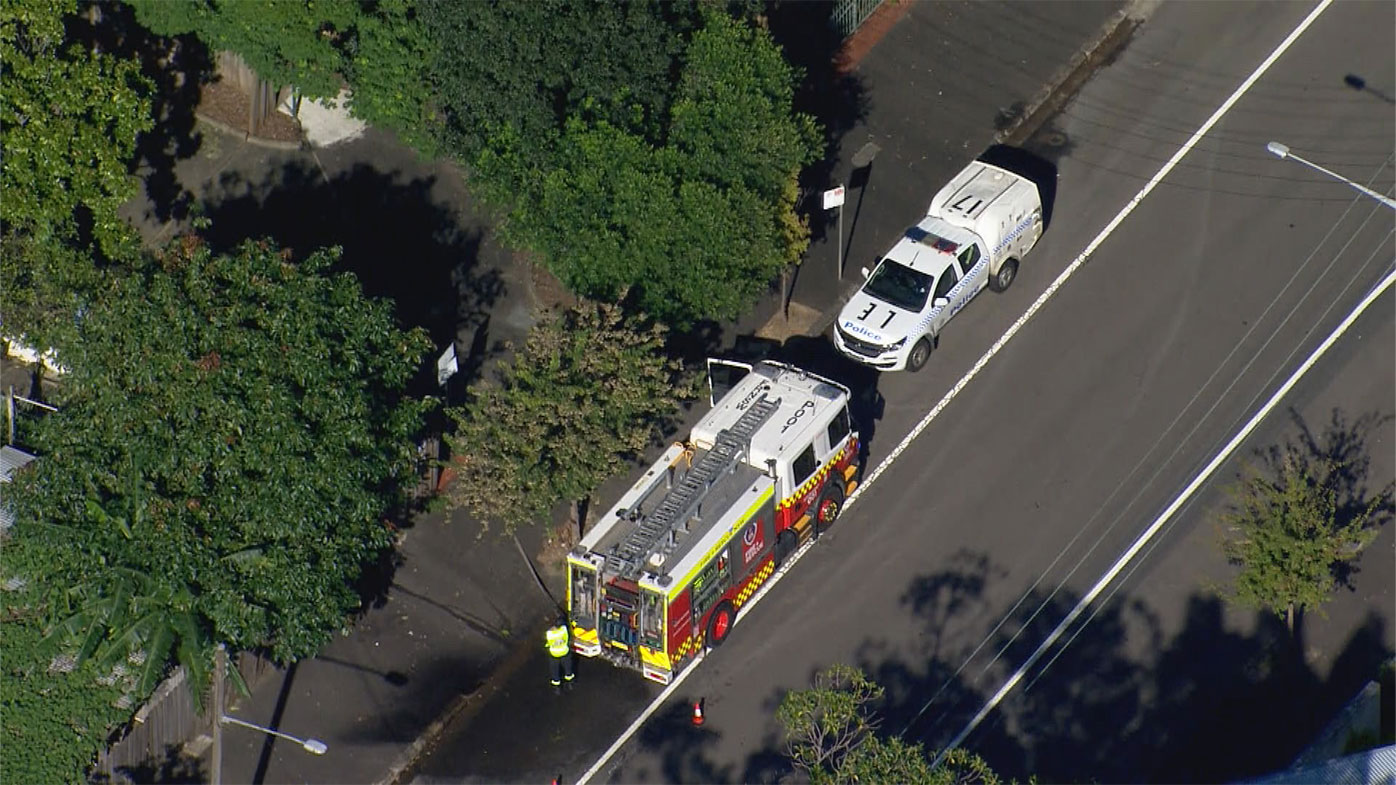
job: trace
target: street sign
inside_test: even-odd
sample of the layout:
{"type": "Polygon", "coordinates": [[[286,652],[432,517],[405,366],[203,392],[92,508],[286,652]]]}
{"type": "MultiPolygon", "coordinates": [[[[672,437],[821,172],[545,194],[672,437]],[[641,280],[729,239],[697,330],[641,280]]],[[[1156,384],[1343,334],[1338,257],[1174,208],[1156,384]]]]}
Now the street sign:
{"type": "Polygon", "coordinates": [[[845,198],[845,186],[840,186],[823,192],[823,209],[831,209],[843,206],[845,198]]]}
{"type": "Polygon", "coordinates": [[[458,362],[454,340],[436,361],[438,385],[444,387],[448,379],[458,371],[458,362]]]}

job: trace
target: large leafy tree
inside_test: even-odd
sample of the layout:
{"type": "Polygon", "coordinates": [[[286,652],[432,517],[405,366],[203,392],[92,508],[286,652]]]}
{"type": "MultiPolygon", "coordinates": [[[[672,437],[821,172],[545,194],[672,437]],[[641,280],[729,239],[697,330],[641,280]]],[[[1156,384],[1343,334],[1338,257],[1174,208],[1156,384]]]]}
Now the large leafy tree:
{"type": "Polygon", "coordinates": [[[501,130],[476,164],[487,193],[513,204],[505,236],[540,253],[546,264],[576,293],[595,298],[612,298],[627,290],[638,307],[682,327],[702,318],[733,318],[771,283],[783,267],[798,260],[808,242],[807,228],[794,211],[798,172],[816,156],[818,141],[813,120],[790,110],[796,75],[764,31],[710,10],[688,48],[662,146],[607,119],[582,111],[566,122],[550,167],[536,176],[515,177],[516,171],[532,172],[530,142],[521,132],[501,130]]]}
{"type": "Polygon", "coordinates": [[[38,423],[32,438],[42,457],[6,491],[18,519],[8,543],[4,575],[43,592],[41,603],[54,650],[99,663],[139,662],[140,687],[154,684],[173,655],[186,666],[196,686],[204,677],[214,641],[236,649],[263,647],[282,662],[313,654],[360,604],[353,581],[392,541],[381,517],[399,498],[399,485],[410,479],[412,438],[426,404],[404,398],[402,391],[428,346],[424,335],[395,327],[390,304],[366,299],[352,277],[327,273],[336,254],[321,251],[296,264],[268,243],[248,243],[229,255],[214,256],[193,238],[185,238],[160,255],[110,275],[106,286],[86,304],[72,338],[56,345],[70,371],[57,402],[61,410],[38,423]]]}
{"type": "Polygon", "coordinates": [[[885,738],[876,734],[880,721],[876,710],[886,691],[854,666],[836,664],[816,674],[811,689],[790,691],[782,699],[775,715],[785,731],[788,754],[793,764],[816,785],[835,785],[842,783],[916,782],[931,785],[997,785],[1001,779],[980,757],[962,749],[949,750],[939,761],[934,763],[919,744],[908,743],[896,737],[885,738]]]}
{"type": "Polygon", "coordinates": [[[485,522],[500,521],[508,532],[520,525],[540,522],[559,501],[581,502],[620,467],[637,457],[672,421],[681,401],[693,394],[692,378],[662,354],[664,335],[662,327],[625,318],[615,305],[585,303],[563,314],[550,316],[535,326],[518,355],[500,367],[498,383],[476,384],[466,405],[448,410],[457,425],[455,434],[447,438],[458,477],[448,492],[452,505],[465,508],[485,522]]]}
{"type": "Polygon", "coordinates": [[[1252,469],[1230,489],[1233,506],[1219,517],[1226,534],[1222,547],[1231,563],[1240,567],[1229,596],[1243,606],[1269,610],[1282,616],[1293,634],[1297,610],[1319,609],[1329,599],[1338,582],[1339,571],[1376,537],[1373,516],[1383,501],[1379,496],[1352,510],[1343,505],[1336,486],[1340,467],[1324,461],[1309,462],[1292,452],[1281,461],[1277,478],[1252,469]]]}
{"type": "Polygon", "coordinates": [[[418,10],[436,57],[430,67],[452,152],[470,163],[501,134],[518,141],[511,146],[520,159],[518,167],[506,173],[514,184],[545,163],[566,120],[582,108],[654,144],[661,140],[687,35],[698,25],[698,11],[693,1],[640,0],[618,3],[601,0],[489,0],[468,3],[426,2],[418,10]]]}
{"type": "Polygon", "coordinates": [[[130,254],[138,245],[133,228],[117,215],[117,208],[136,194],[139,182],[128,172],[138,136],[152,126],[150,84],[141,76],[138,64],[69,41],[64,21],[76,10],[76,0],[0,0],[0,193],[0,322],[6,335],[42,345],[45,331],[71,322],[76,292],[95,283],[98,263],[130,254]]]}
{"type": "Polygon", "coordinates": [[[76,0],[0,0],[0,130],[4,156],[0,169],[0,222],[6,232],[26,232],[41,241],[70,237],[82,229],[109,249],[129,238],[131,229],[117,214],[117,208],[136,194],[139,185],[128,169],[138,135],[152,126],[148,83],[141,75],[138,63],[95,52],[67,40],[63,17],[76,11],[76,0]]]}

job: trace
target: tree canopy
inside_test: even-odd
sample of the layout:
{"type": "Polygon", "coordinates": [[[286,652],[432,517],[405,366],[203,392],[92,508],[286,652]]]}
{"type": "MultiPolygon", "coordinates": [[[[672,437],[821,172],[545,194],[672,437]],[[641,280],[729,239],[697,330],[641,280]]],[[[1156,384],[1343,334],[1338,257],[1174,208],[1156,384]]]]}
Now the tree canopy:
{"type": "Polygon", "coordinates": [[[193,34],[211,49],[236,53],[261,78],[280,88],[290,86],[309,98],[334,98],[346,86],[350,88],[348,103],[352,113],[370,123],[395,130],[409,143],[430,154],[438,150],[441,134],[435,94],[438,85],[426,72],[434,51],[428,28],[417,19],[418,10],[441,5],[466,14],[473,3],[417,3],[412,0],[381,0],[371,3],[352,0],[190,0],[181,3],[162,0],[129,0],[141,23],[160,35],[193,34]]]}
{"type": "Polygon", "coordinates": [[[65,39],[64,16],[76,11],[76,0],[0,0],[0,126],[3,130],[3,164],[0,168],[0,187],[6,196],[0,202],[0,220],[5,232],[23,232],[42,240],[55,236],[67,238],[84,229],[107,249],[130,237],[130,227],[117,216],[117,209],[137,193],[138,183],[128,170],[138,135],[153,126],[148,82],[141,76],[138,63],[86,49],[65,39]]]}
{"type": "Polygon", "coordinates": [[[519,171],[510,173],[520,178],[548,160],[556,137],[568,119],[586,107],[591,114],[653,143],[660,143],[686,37],[699,24],[698,6],[691,0],[668,2],[652,0],[618,3],[599,0],[535,0],[531,2],[487,1],[466,3],[423,3],[418,10],[436,57],[429,71],[439,90],[438,100],[453,152],[470,163],[502,133],[521,140],[514,152],[521,158],[519,171]]]}
{"type": "Polygon", "coordinates": [[[787,692],[776,710],[776,717],[786,732],[787,752],[794,766],[808,776],[813,785],[838,785],[842,783],[925,783],[929,785],[997,785],[1001,780],[981,757],[962,749],[949,750],[936,765],[920,745],[876,734],[880,721],[876,710],[886,691],[854,666],[836,664],[816,674],[810,689],[787,692]]]}
{"type": "Polygon", "coordinates": [[[498,130],[475,164],[484,192],[511,207],[504,230],[505,237],[538,253],[553,272],[578,295],[610,300],[627,291],[638,308],[683,328],[700,319],[734,317],[768,286],[783,267],[797,261],[807,245],[809,231],[794,211],[799,170],[816,156],[819,138],[811,118],[791,112],[795,75],[765,31],[710,10],[687,47],[662,146],[612,121],[586,101],[565,123],[555,142],[535,140],[513,127],[498,130]],[[533,165],[535,146],[550,143],[556,151],[544,169],[533,165]]]}
{"type": "Polygon", "coordinates": [[[1312,464],[1291,453],[1285,457],[1274,480],[1253,468],[1231,489],[1232,508],[1219,517],[1226,534],[1222,547],[1232,564],[1239,566],[1230,597],[1242,605],[1271,611],[1283,616],[1293,633],[1296,610],[1318,609],[1331,598],[1339,568],[1356,558],[1378,532],[1369,526],[1382,498],[1375,498],[1356,511],[1344,511],[1333,483],[1337,467],[1324,461],[1312,464]]]}
{"type": "Polygon", "coordinates": [[[142,24],[158,34],[170,36],[192,33],[212,49],[236,52],[261,77],[279,86],[294,85],[310,97],[330,97],[339,94],[341,75],[345,68],[345,44],[364,8],[357,0],[187,0],[181,3],[164,0],[129,0],[142,24]]]}
{"type": "Polygon", "coordinates": [[[150,84],[142,77],[137,63],[83,47],[66,39],[65,19],[76,10],[76,0],[0,0],[0,193],[0,322],[9,337],[33,339],[36,334],[71,321],[76,304],[75,292],[94,284],[99,263],[131,253],[137,246],[134,229],[117,214],[118,208],[137,193],[139,183],[129,170],[138,136],[152,126],[150,84]]]}
{"type": "Polygon", "coordinates": [[[625,318],[614,304],[585,303],[563,314],[548,317],[535,326],[518,355],[500,367],[498,383],[483,382],[472,387],[467,404],[448,410],[456,425],[455,434],[447,437],[458,478],[447,491],[452,505],[465,508],[486,523],[496,519],[509,531],[522,524],[539,523],[559,502],[583,500],[627,461],[635,459],[665,428],[694,389],[679,364],[662,356],[663,327],[625,318]]]}
{"type": "Polygon", "coordinates": [[[281,661],[312,655],[360,604],[352,582],[392,540],[381,519],[409,475],[413,436],[425,404],[408,400],[400,393],[428,346],[423,334],[396,329],[388,303],[367,300],[351,276],[326,274],[335,254],[322,251],[295,265],[267,243],[248,243],[231,255],[213,256],[194,238],[184,238],[158,256],[111,275],[100,296],[86,303],[73,335],[55,346],[70,372],[56,401],[60,409],[34,427],[34,445],[42,456],[6,492],[18,518],[8,545],[5,572],[34,590],[56,647],[111,664],[135,652],[143,662],[142,685],[152,684],[175,652],[197,685],[213,641],[238,649],[263,647],[281,661]]]}

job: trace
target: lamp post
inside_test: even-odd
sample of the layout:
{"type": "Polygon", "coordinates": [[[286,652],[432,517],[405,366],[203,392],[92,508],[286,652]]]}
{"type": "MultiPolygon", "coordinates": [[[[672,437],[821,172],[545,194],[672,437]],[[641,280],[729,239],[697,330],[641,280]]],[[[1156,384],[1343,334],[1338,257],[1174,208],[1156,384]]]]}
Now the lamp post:
{"type": "Polygon", "coordinates": [[[1291,159],[1347,185],[1387,206],[1396,210],[1396,201],[1357,183],[1343,176],[1292,153],[1288,146],[1272,140],[1266,146],[1268,151],[1281,159],[1291,159]]]}
{"type": "Polygon", "coordinates": [[[211,775],[212,785],[221,785],[222,757],[222,726],[226,723],[260,731],[267,734],[292,741],[300,745],[303,750],[316,755],[324,755],[329,747],[322,741],[311,738],[303,739],[225,714],[224,685],[226,676],[227,654],[223,645],[219,644],[215,653],[215,668],[213,688],[214,698],[214,719],[212,731],[212,756],[211,775]]]}
{"type": "Polygon", "coordinates": [[[261,731],[267,734],[289,740],[298,744],[306,751],[320,756],[327,752],[328,746],[323,742],[314,738],[303,739],[227,715],[223,715],[219,718],[221,722],[240,726],[261,731]]]}

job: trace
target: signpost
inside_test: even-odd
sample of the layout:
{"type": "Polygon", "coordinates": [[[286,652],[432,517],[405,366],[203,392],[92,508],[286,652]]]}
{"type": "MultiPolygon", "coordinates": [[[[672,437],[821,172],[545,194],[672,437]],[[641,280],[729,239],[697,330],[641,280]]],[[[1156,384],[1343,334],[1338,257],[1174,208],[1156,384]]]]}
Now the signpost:
{"type": "Polygon", "coordinates": [[[439,386],[445,387],[447,380],[458,371],[458,360],[454,340],[442,354],[438,359],[436,364],[437,370],[437,377],[439,386]]]}
{"type": "Polygon", "coordinates": [[[843,257],[842,224],[842,209],[845,199],[845,187],[841,185],[823,192],[823,208],[826,210],[838,208],[838,245],[837,270],[838,280],[842,279],[843,257]]]}

